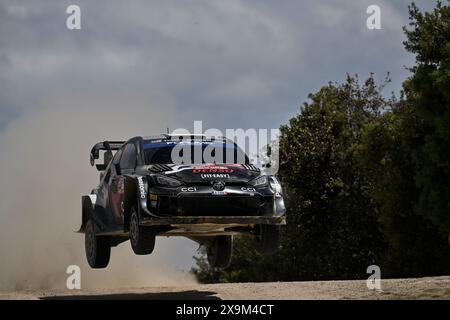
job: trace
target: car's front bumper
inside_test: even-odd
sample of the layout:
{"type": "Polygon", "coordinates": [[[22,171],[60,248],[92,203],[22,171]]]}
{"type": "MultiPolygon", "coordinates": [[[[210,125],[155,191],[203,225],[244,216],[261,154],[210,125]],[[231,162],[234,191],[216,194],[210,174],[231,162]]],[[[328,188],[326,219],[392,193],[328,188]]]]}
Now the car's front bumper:
{"type": "Polygon", "coordinates": [[[282,216],[179,216],[155,218],[146,219],[140,223],[143,226],[151,226],[160,227],[157,235],[162,236],[182,236],[194,238],[203,237],[210,237],[224,235],[231,235],[254,234],[255,227],[258,225],[286,225],[286,219],[284,215],[282,216]]]}
{"type": "Polygon", "coordinates": [[[152,218],[148,218],[142,221],[141,224],[150,226],[153,225],[218,225],[222,226],[226,225],[241,226],[260,224],[286,225],[286,217],[284,216],[177,216],[152,218]]]}
{"type": "Polygon", "coordinates": [[[285,216],[285,207],[283,198],[281,194],[274,192],[269,188],[254,188],[246,186],[227,186],[223,192],[218,194],[209,186],[196,186],[186,192],[187,187],[182,187],[177,189],[159,188],[149,188],[146,198],[142,198],[140,202],[141,216],[141,221],[152,220],[159,220],[164,221],[168,218],[176,219],[180,218],[180,222],[195,219],[200,222],[203,219],[214,219],[218,221],[235,218],[244,219],[256,218],[248,223],[264,223],[264,221],[271,221],[267,223],[278,223],[279,217],[285,216]],[[274,218],[273,222],[270,218],[274,218]]]}

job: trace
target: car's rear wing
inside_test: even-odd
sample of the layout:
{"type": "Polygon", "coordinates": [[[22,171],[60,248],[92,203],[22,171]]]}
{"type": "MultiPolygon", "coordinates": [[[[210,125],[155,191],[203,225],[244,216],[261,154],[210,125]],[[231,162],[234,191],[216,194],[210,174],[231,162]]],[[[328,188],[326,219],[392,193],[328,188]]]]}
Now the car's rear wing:
{"type": "Polygon", "coordinates": [[[112,152],[114,150],[119,150],[121,147],[125,142],[126,141],[103,141],[105,142],[100,142],[94,145],[90,153],[90,163],[93,167],[96,159],[99,159],[100,154],[100,150],[102,150],[106,151],[104,155],[104,163],[102,164],[97,164],[96,166],[97,170],[101,171],[105,170],[108,164],[111,160],[113,155],[112,152]]]}

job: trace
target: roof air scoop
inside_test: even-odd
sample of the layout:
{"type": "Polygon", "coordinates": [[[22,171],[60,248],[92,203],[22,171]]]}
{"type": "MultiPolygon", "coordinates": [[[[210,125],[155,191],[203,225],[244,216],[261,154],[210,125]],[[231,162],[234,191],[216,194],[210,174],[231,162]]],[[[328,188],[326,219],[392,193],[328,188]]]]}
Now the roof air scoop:
{"type": "Polygon", "coordinates": [[[147,169],[150,171],[156,173],[164,172],[166,171],[170,171],[173,169],[169,166],[164,164],[153,164],[147,169]]]}
{"type": "Polygon", "coordinates": [[[255,166],[256,165],[250,164],[242,164],[242,165],[246,170],[251,171],[259,172],[261,170],[255,166]]]}

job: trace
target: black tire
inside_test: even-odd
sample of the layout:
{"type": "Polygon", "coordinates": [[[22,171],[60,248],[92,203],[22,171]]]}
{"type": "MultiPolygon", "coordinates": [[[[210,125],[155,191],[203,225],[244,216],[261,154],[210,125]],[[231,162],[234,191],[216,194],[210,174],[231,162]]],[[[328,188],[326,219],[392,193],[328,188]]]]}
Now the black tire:
{"type": "Polygon", "coordinates": [[[152,227],[145,227],[139,225],[139,219],[137,211],[134,205],[131,209],[129,232],[130,243],[135,254],[140,255],[147,255],[152,253],[154,249],[155,243],[156,234],[152,227]]]}
{"type": "Polygon", "coordinates": [[[280,226],[276,225],[260,225],[258,228],[256,237],[257,243],[257,248],[260,253],[267,255],[271,255],[275,253],[279,249],[280,239],[280,226]]]}
{"type": "Polygon", "coordinates": [[[107,236],[97,236],[95,223],[90,218],[86,224],[85,231],[85,247],[86,257],[89,265],[93,268],[105,268],[109,264],[111,248],[110,243],[110,238],[107,236]]]}
{"type": "Polygon", "coordinates": [[[207,247],[207,254],[208,262],[211,268],[226,268],[230,265],[232,257],[233,249],[233,236],[217,236],[213,241],[211,245],[207,247]]]}

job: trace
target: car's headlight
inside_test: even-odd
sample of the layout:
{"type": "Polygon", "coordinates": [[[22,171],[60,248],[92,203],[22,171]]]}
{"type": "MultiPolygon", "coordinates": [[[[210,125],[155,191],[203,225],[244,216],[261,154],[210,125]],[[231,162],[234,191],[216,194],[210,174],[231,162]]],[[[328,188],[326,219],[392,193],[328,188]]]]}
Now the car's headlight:
{"type": "Polygon", "coordinates": [[[261,176],[255,179],[250,181],[249,183],[254,186],[259,186],[266,185],[268,180],[267,181],[267,176],[261,176]]]}
{"type": "Polygon", "coordinates": [[[175,179],[164,176],[156,176],[156,180],[158,184],[162,186],[175,188],[181,186],[182,184],[181,182],[175,179]]]}
{"type": "Polygon", "coordinates": [[[282,188],[280,184],[276,178],[277,177],[271,176],[269,178],[269,183],[273,191],[278,192],[276,193],[280,193],[282,192],[282,188]]]}

